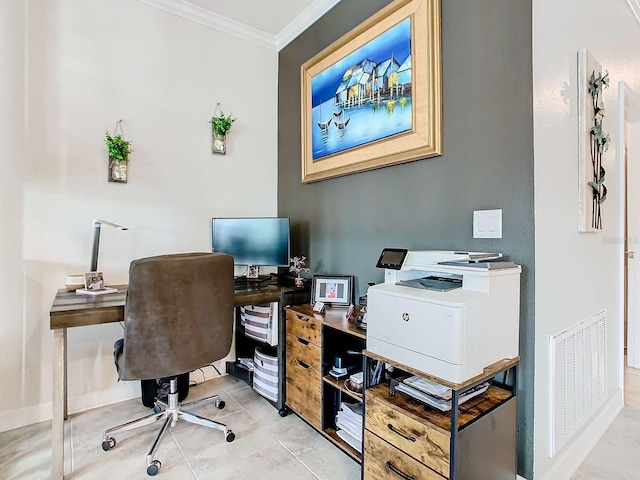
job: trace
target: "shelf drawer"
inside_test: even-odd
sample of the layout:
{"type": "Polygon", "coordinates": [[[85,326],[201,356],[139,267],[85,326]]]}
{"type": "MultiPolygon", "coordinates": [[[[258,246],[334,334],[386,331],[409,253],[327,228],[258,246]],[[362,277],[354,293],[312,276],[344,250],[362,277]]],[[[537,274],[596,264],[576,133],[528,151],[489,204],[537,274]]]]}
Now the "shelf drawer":
{"type": "Polygon", "coordinates": [[[365,428],[439,473],[448,477],[450,469],[450,434],[442,431],[423,419],[418,419],[407,414],[405,410],[393,408],[380,400],[372,390],[368,390],[366,394],[366,409],[365,428]]]}
{"type": "Polygon", "coordinates": [[[365,453],[364,460],[364,480],[400,480],[404,478],[410,478],[424,480],[443,480],[449,476],[444,477],[437,473],[402,451],[386,442],[365,429],[364,444],[365,453]]]}
{"type": "Polygon", "coordinates": [[[318,346],[320,345],[321,331],[321,322],[315,318],[288,310],[286,312],[286,333],[298,337],[318,346]]]}
{"type": "Polygon", "coordinates": [[[292,335],[287,335],[286,342],[286,355],[295,358],[314,369],[319,373],[321,370],[321,348],[303,339],[292,335]]]}
{"type": "Polygon", "coordinates": [[[304,364],[297,358],[287,354],[286,363],[286,402],[290,408],[307,420],[318,429],[322,429],[321,418],[321,378],[320,371],[315,368],[304,364]]]}

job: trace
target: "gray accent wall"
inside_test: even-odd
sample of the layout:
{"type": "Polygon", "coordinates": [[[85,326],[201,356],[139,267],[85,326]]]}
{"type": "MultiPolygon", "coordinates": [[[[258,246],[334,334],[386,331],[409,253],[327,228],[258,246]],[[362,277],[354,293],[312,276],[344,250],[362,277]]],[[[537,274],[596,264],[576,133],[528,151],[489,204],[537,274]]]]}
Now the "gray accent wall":
{"type": "Polygon", "coordinates": [[[300,66],[307,60],[390,2],[383,0],[343,0],[279,53],[278,149],[278,195],[279,215],[292,217],[292,255],[306,255],[313,274],[355,275],[356,297],[365,293],[368,282],[380,283],[384,273],[374,267],[383,247],[502,252],[524,267],[521,282],[520,365],[518,381],[518,473],[530,480],[533,476],[534,293],[533,114],[532,89],[532,6],[530,0],[442,0],[443,136],[443,156],[307,184],[301,184],[300,66]],[[472,211],[481,209],[503,209],[503,239],[472,239],[472,211]]]}

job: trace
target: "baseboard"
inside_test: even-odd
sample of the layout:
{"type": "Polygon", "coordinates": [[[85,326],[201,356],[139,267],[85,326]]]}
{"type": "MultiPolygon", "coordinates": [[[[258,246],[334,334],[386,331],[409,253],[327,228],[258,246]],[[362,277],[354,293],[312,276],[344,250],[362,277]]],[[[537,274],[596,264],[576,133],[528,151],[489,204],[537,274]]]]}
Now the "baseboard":
{"type": "MultiPolygon", "coordinates": [[[[73,414],[132,399],[140,398],[141,394],[139,381],[118,382],[120,383],[111,387],[98,391],[91,392],[69,398],[68,406],[69,414],[73,414]]],[[[3,432],[46,421],[51,421],[52,415],[52,405],[50,401],[42,404],[17,409],[0,414],[0,432],[3,432]]],[[[191,372],[190,378],[192,382],[200,383],[210,380],[220,375],[211,367],[191,372]]],[[[216,365],[219,370],[222,366],[216,365]]],[[[221,369],[222,375],[226,373],[221,369]]]]}
{"type": "Polygon", "coordinates": [[[87,393],[77,396],[69,398],[68,406],[69,414],[74,414],[112,404],[132,399],[141,397],[140,381],[127,381],[125,382],[119,382],[115,385],[102,390],[87,393]]]}
{"type": "Polygon", "coordinates": [[[558,455],[553,465],[540,480],[569,480],[583,462],[587,457],[592,449],[610,426],[624,406],[623,391],[619,389],[605,404],[601,411],[576,439],[566,446],[564,450],[558,455]]]}
{"type": "MultiPolygon", "coordinates": [[[[98,391],[92,392],[69,398],[68,406],[69,414],[73,414],[111,404],[116,403],[138,397],[140,397],[140,391],[139,382],[121,382],[119,385],[98,391]]],[[[5,412],[0,415],[0,432],[3,432],[46,421],[51,421],[52,415],[52,402],[48,402],[36,405],[5,412]]]]}
{"type": "Polygon", "coordinates": [[[0,414],[0,433],[33,424],[51,420],[52,414],[52,406],[50,402],[48,403],[35,405],[14,410],[7,411],[0,414]]]}

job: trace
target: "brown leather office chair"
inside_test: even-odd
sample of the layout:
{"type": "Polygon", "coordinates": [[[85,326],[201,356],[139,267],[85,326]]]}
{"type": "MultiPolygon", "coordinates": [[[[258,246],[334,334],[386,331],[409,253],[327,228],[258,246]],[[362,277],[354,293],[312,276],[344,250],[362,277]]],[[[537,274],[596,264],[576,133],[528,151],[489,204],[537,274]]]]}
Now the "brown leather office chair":
{"type": "Polygon", "coordinates": [[[152,476],[157,474],[161,464],[153,458],[168,428],[175,425],[178,419],[224,431],[226,442],[232,442],[236,435],[223,424],[181,410],[182,407],[213,400],[218,408],[224,408],[224,403],[217,395],[180,405],[178,401],[177,376],[224,358],[230,350],[232,340],[234,292],[233,257],[222,253],[194,253],[158,256],[140,259],[130,263],[129,282],[125,307],[124,347],[122,354],[116,361],[119,377],[123,380],[142,380],[170,377],[170,391],[166,402],[156,399],[156,405],[161,411],[105,431],[102,446],[105,452],[116,445],[113,434],[150,424],[162,419],[164,423],[147,456],[147,473],[152,476]]]}

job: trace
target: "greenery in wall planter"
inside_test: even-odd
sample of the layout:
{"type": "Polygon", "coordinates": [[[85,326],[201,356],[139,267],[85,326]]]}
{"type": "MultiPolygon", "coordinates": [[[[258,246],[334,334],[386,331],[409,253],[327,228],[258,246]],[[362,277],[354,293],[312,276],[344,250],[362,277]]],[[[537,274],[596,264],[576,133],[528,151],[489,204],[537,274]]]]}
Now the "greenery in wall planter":
{"type": "Polygon", "coordinates": [[[107,131],[105,131],[105,143],[108,147],[109,161],[109,174],[108,179],[110,182],[127,183],[127,178],[128,157],[132,152],[130,145],[131,142],[124,139],[121,124],[122,120],[118,120],[113,136],[107,131]],[[118,128],[120,128],[121,134],[117,133],[118,128]]]}
{"type": "Polygon", "coordinates": [[[232,128],[232,126],[236,119],[231,115],[226,116],[220,108],[220,104],[218,102],[214,115],[209,123],[211,124],[212,130],[212,153],[226,155],[226,136],[232,128]]]}

